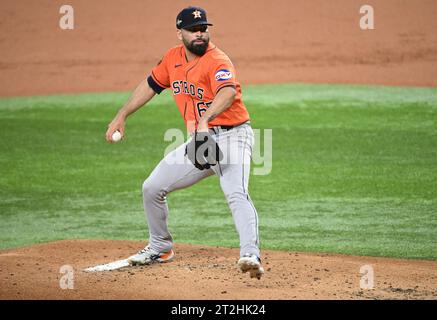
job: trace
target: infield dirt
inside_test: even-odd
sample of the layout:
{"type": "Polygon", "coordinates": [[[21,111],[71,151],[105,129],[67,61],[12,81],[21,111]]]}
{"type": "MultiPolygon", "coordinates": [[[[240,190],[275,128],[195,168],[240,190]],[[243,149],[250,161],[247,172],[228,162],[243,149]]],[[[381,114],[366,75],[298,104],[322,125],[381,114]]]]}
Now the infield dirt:
{"type": "Polygon", "coordinates": [[[266,273],[261,280],[251,279],[248,274],[241,274],[236,265],[239,255],[238,249],[176,244],[174,249],[176,253],[175,260],[170,263],[136,267],[129,267],[119,270],[91,273],[82,271],[85,268],[126,258],[143,247],[145,243],[128,241],[75,240],[54,242],[0,252],[0,299],[201,299],[383,299],[437,299],[437,262],[323,254],[314,254],[263,250],[263,263],[266,273]],[[74,281],[74,289],[61,289],[60,281],[66,274],[60,272],[63,265],[72,266],[74,281]],[[359,270],[364,266],[373,268],[373,290],[362,289],[360,285],[364,276],[359,270]]]}
{"type": "MultiPolygon", "coordinates": [[[[341,0],[331,1],[319,0],[301,1],[275,0],[273,6],[264,1],[240,0],[201,1],[208,13],[208,18],[214,25],[211,29],[211,40],[229,55],[236,67],[238,77],[242,83],[279,83],[286,82],[374,84],[416,86],[437,86],[437,3],[433,0],[394,0],[374,1],[375,25],[373,30],[361,30],[359,25],[362,0],[341,0]]],[[[180,9],[192,3],[187,1],[156,1],[130,0],[127,5],[124,1],[74,0],[67,2],[74,7],[74,30],[59,29],[59,9],[65,2],[52,0],[18,1],[7,0],[0,3],[0,96],[34,95],[66,93],[117,91],[130,91],[146,76],[168,48],[179,44],[176,37],[175,18],[180,9]]]]}

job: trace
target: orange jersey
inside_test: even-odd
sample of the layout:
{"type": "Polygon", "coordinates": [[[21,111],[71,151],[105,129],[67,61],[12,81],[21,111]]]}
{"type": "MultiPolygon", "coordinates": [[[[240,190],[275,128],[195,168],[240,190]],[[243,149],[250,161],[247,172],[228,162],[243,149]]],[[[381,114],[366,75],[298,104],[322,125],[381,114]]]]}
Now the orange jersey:
{"type": "Polygon", "coordinates": [[[230,86],[234,87],[237,93],[234,101],[230,107],[218,115],[216,118],[209,122],[209,127],[220,125],[227,126],[231,126],[241,124],[249,120],[249,115],[246,108],[241,99],[242,94],[240,85],[236,78],[235,68],[227,55],[210,42],[206,52],[202,57],[197,57],[191,61],[187,62],[184,45],[180,45],[169,50],[157,66],[152,71],[148,79],[148,83],[155,92],[159,94],[163,90],[167,88],[171,88],[176,103],[190,133],[197,127],[198,120],[208,108],[216,95],[222,88],[230,86]]]}

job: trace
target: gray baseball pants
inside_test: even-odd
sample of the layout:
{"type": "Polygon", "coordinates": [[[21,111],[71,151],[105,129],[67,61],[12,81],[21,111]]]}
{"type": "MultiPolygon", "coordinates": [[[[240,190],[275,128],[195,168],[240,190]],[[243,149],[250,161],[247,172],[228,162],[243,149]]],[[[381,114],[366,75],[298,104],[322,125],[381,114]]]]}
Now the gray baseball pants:
{"type": "MultiPolygon", "coordinates": [[[[210,132],[214,137],[223,153],[224,157],[222,161],[209,169],[199,170],[191,163],[185,155],[185,147],[188,141],[166,155],[155,168],[143,184],[143,199],[145,212],[150,234],[149,245],[152,249],[161,252],[169,251],[173,245],[173,239],[168,229],[167,220],[169,212],[166,199],[167,194],[176,190],[188,187],[207,177],[216,174],[220,180],[220,185],[229,205],[240,240],[240,255],[254,254],[260,257],[258,227],[258,216],[248,192],[250,169],[250,162],[254,137],[250,124],[243,124],[226,131],[218,127],[211,128],[210,132]]],[[[205,206],[208,206],[208,201],[199,197],[193,201],[204,201],[205,206]]]]}

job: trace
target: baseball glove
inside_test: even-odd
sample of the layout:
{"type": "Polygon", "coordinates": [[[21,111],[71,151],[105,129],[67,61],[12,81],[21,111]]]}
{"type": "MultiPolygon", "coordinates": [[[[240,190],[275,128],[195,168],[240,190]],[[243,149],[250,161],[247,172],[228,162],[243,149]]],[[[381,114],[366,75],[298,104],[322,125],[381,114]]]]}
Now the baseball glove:
{"type": "Polygon", "coordinates": [[[200,170],[208,169],[212,166],[214,166],[223,159],[223,154],[215,140],[209,132],[198,132],[196,131],[191,139],[188,143],[186,147],[186,154],[188,158],[194,165],[194,166],[200,170]]]}

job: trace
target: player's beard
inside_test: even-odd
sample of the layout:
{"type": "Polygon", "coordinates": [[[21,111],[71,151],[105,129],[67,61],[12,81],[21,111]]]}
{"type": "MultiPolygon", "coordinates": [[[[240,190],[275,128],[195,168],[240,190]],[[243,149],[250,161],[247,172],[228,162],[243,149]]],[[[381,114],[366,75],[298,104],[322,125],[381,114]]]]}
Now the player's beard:
{"type": "Polygon", "coordinates": [[[190,42],[189,42],[184,38],[183,37],[183,41],[186,48],[192,53],[198,56],[203,56],[205,53],[208,47],[209,43],[209,38],[206,38],[196,39],[190,42]],[[201,40],[204,42],[201,44],[195,44],[195,41],[199,41],[197,40],[201,40]]]}

